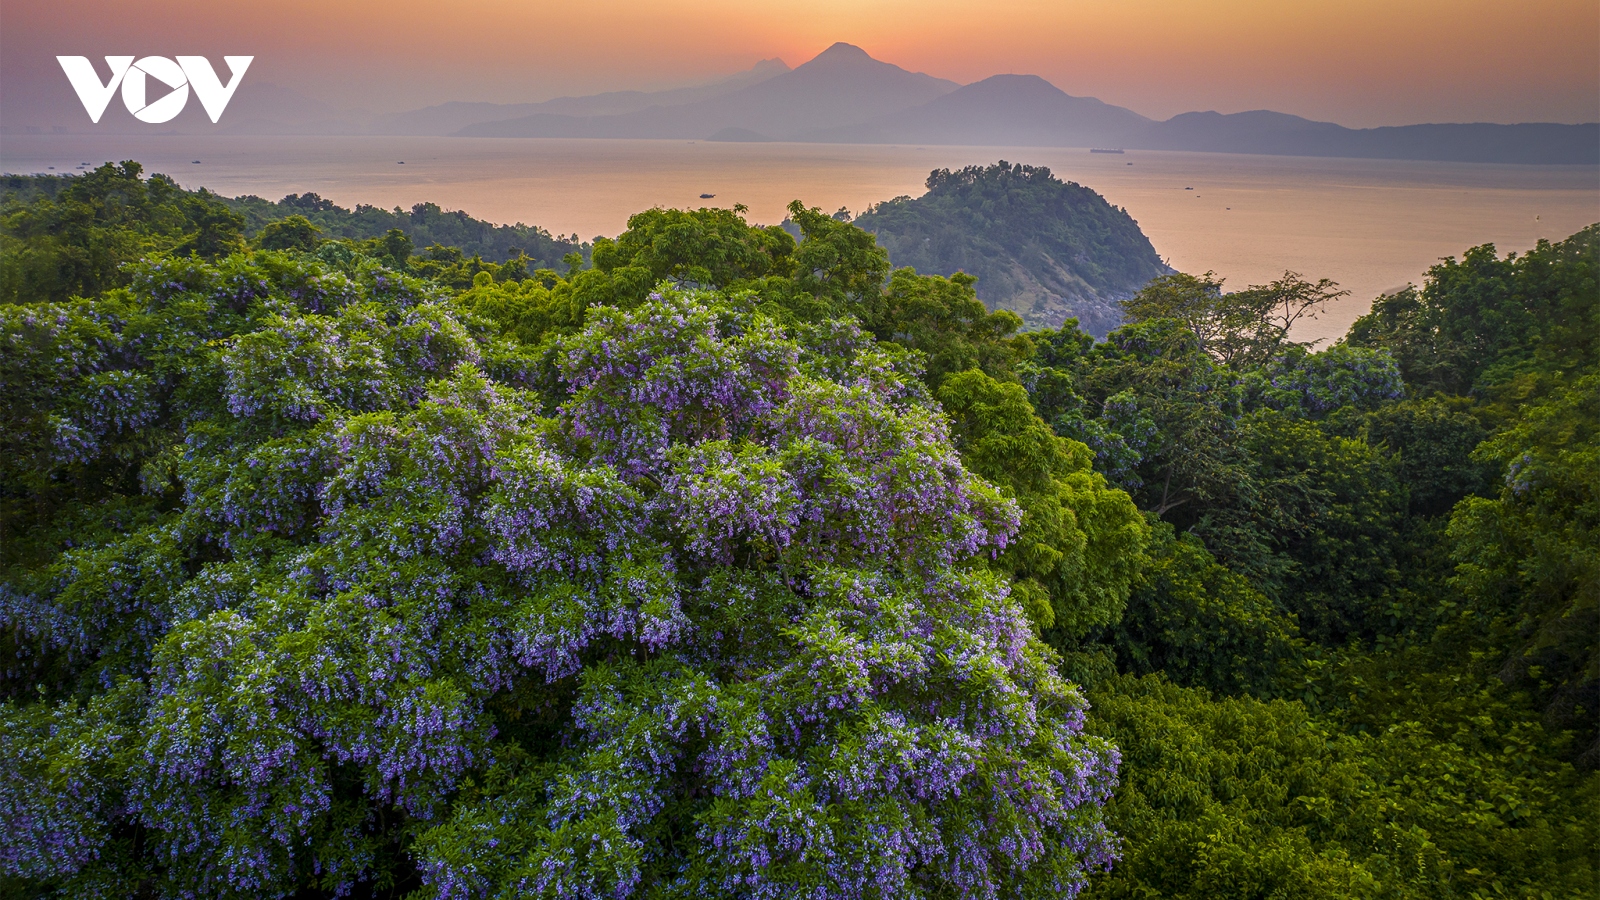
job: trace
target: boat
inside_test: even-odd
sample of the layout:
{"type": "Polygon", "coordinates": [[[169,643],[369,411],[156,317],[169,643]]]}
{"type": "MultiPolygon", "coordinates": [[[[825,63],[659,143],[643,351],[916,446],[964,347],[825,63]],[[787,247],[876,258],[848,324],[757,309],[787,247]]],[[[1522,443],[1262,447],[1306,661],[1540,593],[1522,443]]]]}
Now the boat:
{"type": "Polygon", "coordinates": [[[712,199],[717,195],[710,193],[703,193],[700,195],[700,199],[712,199]]]}
{"type": "Polygon", "coordinates": [[[1113,149],[1091,148],[1089,152],[1095,154],[1122,154],[1126,151],[1122,149],[1113,149]]]}

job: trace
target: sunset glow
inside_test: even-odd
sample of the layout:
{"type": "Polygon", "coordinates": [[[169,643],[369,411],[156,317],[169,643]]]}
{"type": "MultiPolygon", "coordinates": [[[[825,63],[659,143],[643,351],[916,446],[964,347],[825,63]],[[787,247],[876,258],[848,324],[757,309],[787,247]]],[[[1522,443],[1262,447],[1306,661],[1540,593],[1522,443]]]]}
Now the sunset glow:
{"type": "Polygon", "coordinates": [[[489,0],[454,4],[414,1],[329,3],[298,0],[227,6],[160,0],[137,4],[66,0],[48,4],[6,4],[0,15],[0,62],[5,116],[14,121],[45,116],[71,96],[52,59],[55,54],[156,53],[255,54],[254,79],[289,87],[332,107],[384,112],[450,100],[535,101],[565,94],[689,84],[746,68],[761,58],[780,57],[793,67],[840,39],[858,44],[880,60],[964,83],[1002,72],[1037,73],[1071,94],[1095,96],[1159,119],[1191,109],[1233,111],[1270,108],[1356,127],[1438,121],[1594,121],[1600,114],[1595,84],[1600,8],[1586,0],[1536,0],[1520,4],[1423,0],[1281,3],[1235,0],[1204,4],[1151,0],[1107,4],[1065,0],[1003,0],[974,10],[953,0],[837,0],[785,5],[706,0],[666,3],[608,0],[574,6],[489,0]]]}

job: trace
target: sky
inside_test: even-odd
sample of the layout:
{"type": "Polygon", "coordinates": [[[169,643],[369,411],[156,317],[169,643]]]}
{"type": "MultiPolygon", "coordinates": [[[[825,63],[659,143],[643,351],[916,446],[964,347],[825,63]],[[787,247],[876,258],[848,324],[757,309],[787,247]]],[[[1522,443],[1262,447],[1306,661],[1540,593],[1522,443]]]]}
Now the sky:
{"type": "Polygon", "coordinates": [[[1192,110],[1239,111],[1266,108],[1356,127],[1433,122],[1600,121],[1600,3],[1590,0],[1104,0],[592,0],[559,4],[510,0],[259,0],[250,3],[180,0],[52,0],[0,3],[0,126],[84,118],[55,55],[208,55],[254,55],[247,79],[286,87],[333,109],[384,113],[451,100],[526,102],[607,90],[668,88],[707,81],[775,56],[797,66],[836,41],[848,41],[889,63],[964,83],[1007,72],[1038,74],[1070,94],[1093,96],[1157,119],[1192,110]]]}

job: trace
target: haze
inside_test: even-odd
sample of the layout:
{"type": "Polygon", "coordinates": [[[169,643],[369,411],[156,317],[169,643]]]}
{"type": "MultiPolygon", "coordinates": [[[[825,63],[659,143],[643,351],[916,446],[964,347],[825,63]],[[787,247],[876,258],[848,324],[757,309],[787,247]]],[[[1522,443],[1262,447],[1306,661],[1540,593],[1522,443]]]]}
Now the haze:
{"type": "Polygon", "coordinates": [[[797,66],[838,39],[860,45],[880,60],[963,83],[1006,72],[1038,74],[1071,94],[1093,96],[1158,119],[1188,110],[1238,111],[1267,108],[1356,127],[1423,122],[1591,122],[1600,119],[1600,6],[1589,0],[1533,0],[1518,4],[1477,0],[1343,0],[1336,2],[1129,0],[1113,3],[1072,0],[824,0],[797,5],[700,0],[665,3],[612,0],[560,5],[490,0],[446,4],[404,0],[345,2],[286,0],[234,6],[154,0],[139,3],[62,0],[0,6],[0,123],[87,121],[53,57],[58,54],[254,54],[249,80],[288,87],[336,109],[384,113],[455,99],[516,102],[619,89],[673,87],[711,79],[775,56],[797,66]]]}

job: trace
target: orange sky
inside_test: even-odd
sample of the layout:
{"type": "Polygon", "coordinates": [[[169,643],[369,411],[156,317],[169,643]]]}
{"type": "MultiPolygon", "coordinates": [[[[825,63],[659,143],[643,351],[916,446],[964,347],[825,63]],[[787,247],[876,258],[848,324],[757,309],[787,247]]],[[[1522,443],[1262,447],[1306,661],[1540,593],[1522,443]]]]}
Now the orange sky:
{"type": "Polygon", "coordinates": [[[588,1],[564,4],[486,0],[444,3],[415,0],[283,0],[230,4],[154,0],[13,2],[0,5],[0,114],[13,121],[63,99],[64,81],[54,54],[254,54],[250,78],[292,87],[336,107],[389,111],[453,99],[519,101],[621,88],[678,86],[745,68],[763,57],[777,56],[796,66],[838,39],[856,43],[881,60],[966,83],[1000,72],[1038,73],[1071,94],[1091,95],[1160,119],[1186,110],[1269,108],[1358,127],[1428,121],[1594,121],[1600,118],[1600,5],[1592,0],[1216,0],[783,0],[588,1]]]}

